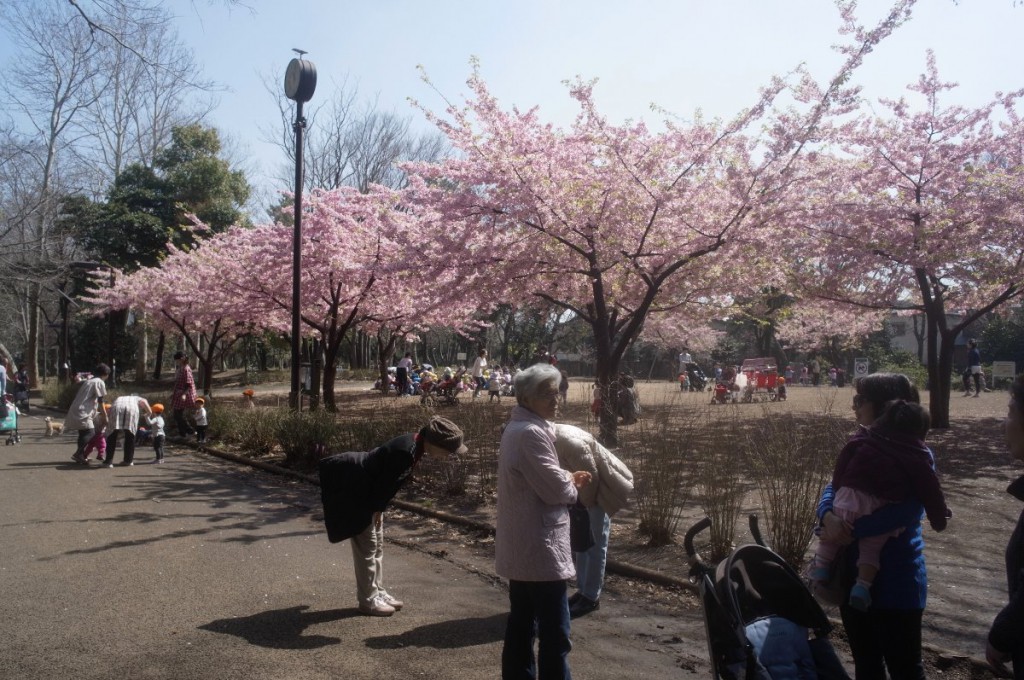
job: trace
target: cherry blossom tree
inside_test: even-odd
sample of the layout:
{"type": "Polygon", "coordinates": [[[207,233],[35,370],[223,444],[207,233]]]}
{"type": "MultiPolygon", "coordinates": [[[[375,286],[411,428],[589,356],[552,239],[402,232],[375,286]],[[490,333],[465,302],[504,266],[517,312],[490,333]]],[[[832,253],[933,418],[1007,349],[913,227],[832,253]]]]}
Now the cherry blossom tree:
{"type": "Polygon", "coordinates": [[[894,311],[923,313],[927,320],[927,364],[931,391],[930,408],[933,427],[947,427],[954,343],[960,332],[979,318],[1024,294],[1024,241],[1020,237],[1024,191],[1024,131],[1017,108],[1024,90],[996,95],[989,104],[976,108],[944,105],[943,96],[956,86],[940,80],[933,55],[928,53],[926,72],[908,89],[921,100],[917,107],[905,98],[880,102],[888,115],[854,121],[847,126],[830,181],[817,189],[821,212],[812,218],[800,250],[807,256],[799,278],[803,292],[834,309],[841,304],[860,314],[894,311]]]}
{"type": "MultiPolygon", "coordinates": [[[[302,307],[300,311],[304,334],[321,340],[324,356],[322,383],[324,406],[335,411],[334,390],[338,353],[344,336],[356,328],[400,337],[432,324],[462,326],[471,321],[475,312],[490,305],[465,292],[471,290],[477,273],[458,266],[458,258],[450,253],[457,245],[451,238],[438,214],[416,210],[401,192],[373,185],[366,194],[349,187],[315,193],[308,199],[303,231],[302,307]]],[[[186,252],[171,247],[171,255],[160,264],[117,279],[116,286],[96,293],[99,310],[133,308],[150,311],[170,327],[185,333],[207,332],[206,347],[221,346],[256,329],[290,333],[291,303],[291,272],[286,255],[291,246],[292,228],[275,224],[251,228],[235,227],[202,241],[194,251],[186,252]]],[[[212,368],[212,348],[205,365],[212,368]]]]}
{"type": "MultiPolygon", "coordinates": [[[[828,113],[847,113],[857,94],[845,84],[870,49],[908,18],[911,2],[901,2],[871,31],[856,25],[853,2],[839,4],[851,41],[840,49],[847,58],[835,77],[822,87],[803,71],[793,84],[777,77],[762,92],[756,104],[729,122],[707,120],[698,115],[692,122],[665,120],[663,131],[655,132],[642,123],[612,124],[598,112],[590,83],[577,80],[568,86],[581,111],[568,130],[542,122],[538,110],[503,110],[486,86],[475,63],[468,84],[473,95],[460,107],[449,103],[445,117],[427,112],[461,156],[438,164],[408,164],[417,199],[443,213],[464,232],[464,257],[474,259],[479,267],[495,270],[494,245],[502,254],[499,277],[482,284],[481,297],[501,296],[506,301],[536,299],[577,316],[591,326],[595,344],[597,383],[605,395],[616,380],[622,358],[652,317],[669,313],[684,318],[707,318],[715,295],[754,293],[763,282],[762,273],[748,263],[773,247],[772,232],[786,222],[786,216],[805,179],[804,149],[822,133],[828,113]]],[[[600,438],[607,444],[615,444],[617,425],[610,398],[604,398],[600,438]]]]}
{"type": "Polygon", "coordinates": [[[97,289],[87,301],[94,305],[94,313],[103,314],[115,310],[131,309],[144,314],[157,329],[167,333],[180,335],[199,363],[200,382],[206,394],[211,394],[212,376],[217,357],[227,351],[241,337],[258,328],[248,314],[243,314],[244,304],[229,297],[215,296],[206,282],[216,280],[216,264],[207,258],[195,257],[193,253],[169,246],[169,254],[159,266],[147,267],[128,274],[117,272],[111,287],[108,274],[94,281],[97,289]]]}

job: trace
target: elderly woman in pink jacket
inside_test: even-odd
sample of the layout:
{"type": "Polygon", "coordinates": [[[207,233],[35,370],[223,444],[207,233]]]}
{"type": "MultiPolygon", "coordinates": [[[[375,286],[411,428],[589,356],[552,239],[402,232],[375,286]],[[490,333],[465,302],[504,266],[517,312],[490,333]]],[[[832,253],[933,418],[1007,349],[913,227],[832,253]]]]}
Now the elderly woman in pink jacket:
{"type": "Polygon", "coordinates": [[[516,375],[514,382],[517,402],[502,437],[499,453],[496,550],[496,572],[509,581],[510,608],[502,654],[502,680],[520,680],[539,677],[552,680],[571,677],[567,656],[571,648],[567,580],[575,575],[570,544],[568,506],[576,502],[579,490],[591,481],[591,473],[584,471],[569,472],[560,467],[555,447],[555,428],[552,422],[557,410],[561,374],[550,364],[536,364],[516,375]],[[534,655],[535,637],[539,641],[538,654],[534,655]]]}

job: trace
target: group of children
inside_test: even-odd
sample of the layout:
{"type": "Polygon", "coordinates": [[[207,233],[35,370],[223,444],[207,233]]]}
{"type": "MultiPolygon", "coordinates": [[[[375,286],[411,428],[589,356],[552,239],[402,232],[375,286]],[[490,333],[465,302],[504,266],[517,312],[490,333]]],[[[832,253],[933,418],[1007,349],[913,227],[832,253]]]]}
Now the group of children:
{"type": "MultiPolygon", "coordinates": [[[[152,415],[148,416],[149,429],[140,427],[136,434],[136,441],[140,443],[151,442],[156,456],[155,463],[162,464],[164,460],[164,445],[166,440],[165,421],[162,415],[165,409],[163,404],[156,403],[151,406],[152,415]]],[[[109,419],[110,403],[104,403],[103,408],[98,411],[95,421],[95,433],[84,449],[82,461],[87,463],[94,450],[98,461],[103,464],[106,460],[106,455],[109,419]]],[[[208,419],[204,398],[198,397],[195,401],[193,416],[198,443],[205,443],[208,419]]]]}

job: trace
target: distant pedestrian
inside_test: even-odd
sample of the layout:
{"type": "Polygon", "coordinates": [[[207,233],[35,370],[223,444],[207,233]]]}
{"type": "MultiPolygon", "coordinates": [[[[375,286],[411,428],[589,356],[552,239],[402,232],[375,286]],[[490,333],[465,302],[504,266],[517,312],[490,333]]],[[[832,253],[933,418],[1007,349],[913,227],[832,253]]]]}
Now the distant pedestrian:
{"type": "Polygon", "coordinates": [[[208,424],[208,415],[205,406],[205,399],[198,396],[195,400],[195,407],[193,412],[193,416],[195,424],[197,443],[205,443],[208,424]]]}
{"type": "Polygon", "coordinates": [[[402,359],[398,363],[396,369],[396,392],[397,396],[405,396],[409,394],[410,378],[410,372],[413,366],[412,355],[410,352],[406,352],[402,359]]]}
{"type": "Polygon", "coordinates": [[[490,372],[488,380],[488,399],[489,403],[496,400],[500,404],[501,393],[503,386],[503,377],[500,367],[495,367],[490,372]]]}
{"type": "Polygon", "coordinates": [[[136,395],[118,397],[113,402],[109,411],[107,431],[107,444],[106,467],[112,468],[119,436],[123,436],[124,444],[122,466],[134,466],[135,442],[140,420],[140,413],[144,413],[148,416],[153,413],[147,400],[136,395]]]}
{"type": "Polygon", "coordinates": [[[105,381],[110,372],[109,366],[101,363],[94,368],[91,378],[82,382],[70,407],[64,422],[64,427],[66,431],[74,430],[78,432],[77,448],[71,459],[81,464],[87,464],[84,454],[85,448],[96,432],[96,423],[97,409],[102,408],[102,401],[107,392],[105,381]]]}
{"type": "Polygon", "coordinates": [[[982,373],[981,356],[975,338],[968,340],[968,351],[967,360],[968,368],[964,375],[964,383],[965,391],[964,396],[971,396],[970,381],[973,378],[974,388],[974,397],[979,397],[982,390],[982,373]]]}
{"type": "Polygon", "coordinates": [[[560,370],[561,379],[558,386],[560,402],[563,406],[567,406],[567,396],[570,384],[568,375],[565,370],[560,370]]]}
{"type": "Polygon", "coordinates": [[[474,382],[474,387],[473,398],[475,399],[479,393],[485,386],[484,372],[487,367],[487,350],[482,348],[478,351],[478,355],[474,361],[471,374],[474,382]]]}
{"type": "Polygon", "coordinates": [[[171,406],[178,436],[183,437],[194,434],[195,430],[188,424],[185,414],[186,409],[194,409],[196,396],[196,390],[192,371],[189,365],[189,357],[183,352],[179,351],[174,354],[174,359],[177,364],[174,386],[171,399],[171,406]]]}
{"type": "Polygon", "coordinates": [[[105,430],[108,422],[107,412],[111,405],[104,403],[97,411],[95,422],[95,433],[86,446],[83,452],[83,458],[87,463],[91,454],[95,450],[97,454],[97,459],[102,465],[106,456],[106,434],[105,430]]]}
{"type": "Polygon", "coordinates": [[[813,358],[810,363],[810,368],[811,384],[814,386],[819,386],[821,379],[821,366],[819,361],[817,358],[813,358]]]}
{"type": "Polygon", "coordinates": [[[155,462],[159,464],[164,462],[164,445],[166,437],[165,432],[165,422],[162,414],[164,410],[164,405],[157,403],[152,405],[151,409],[153,415],[149,418],[152,435],[152,442],[155,454],[155,462]]]}

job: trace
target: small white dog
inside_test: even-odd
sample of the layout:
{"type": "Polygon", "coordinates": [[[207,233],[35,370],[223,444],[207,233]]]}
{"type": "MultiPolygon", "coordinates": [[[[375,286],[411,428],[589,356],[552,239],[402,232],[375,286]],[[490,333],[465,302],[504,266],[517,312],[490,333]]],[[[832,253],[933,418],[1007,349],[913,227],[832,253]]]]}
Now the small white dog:
{"type": "Polygon", "coordinates": [[[46,436],[51,437],[62,434],[64,429],[63,423],[53,421],[51,417],[45,417],[44,420],[46,427],[46,436]]]}

